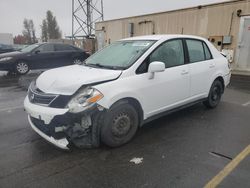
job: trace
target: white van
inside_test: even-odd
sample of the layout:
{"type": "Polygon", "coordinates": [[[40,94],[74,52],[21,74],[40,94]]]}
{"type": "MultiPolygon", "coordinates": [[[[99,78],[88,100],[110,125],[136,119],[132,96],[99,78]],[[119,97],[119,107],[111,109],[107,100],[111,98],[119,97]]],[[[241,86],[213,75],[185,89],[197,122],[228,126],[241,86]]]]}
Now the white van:
{"type": "Polygon", "coordinates": [[[139,127],[149,121],[166,114],[191,105],[198,102],[203,102],[208,108],[215,108],[219,103],[225,87],[229,84],[231,75],[230,67],[227,60],[210,42],[203,38],[184,35],[154,35],[130,38],[117,41],[91,56],[81,65],[75,65],[49,70],[40,75],[35,82],[31,83],[24,105],[31,126],[37,133],[50,142],[63,149],[68,149],[71,144],[81,147],[97,147],[101,142],[112,147],[123,145],[132,139],[139,127]]]}

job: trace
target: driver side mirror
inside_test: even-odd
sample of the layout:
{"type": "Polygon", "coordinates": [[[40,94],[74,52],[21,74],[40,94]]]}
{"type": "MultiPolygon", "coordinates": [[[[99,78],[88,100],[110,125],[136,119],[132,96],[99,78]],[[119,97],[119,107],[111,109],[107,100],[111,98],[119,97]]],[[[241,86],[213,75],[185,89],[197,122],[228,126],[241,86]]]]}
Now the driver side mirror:
{"type": "Polygon", "coordinates": [[[40,50],[35,50],[34,54],[35,53],[36,54],[40,53],[40,50]]]}
{"type": "Polygon", "coordinates": [[[155,61],[149,64],[148,72],[150,73],[150,75],[149,79],[153,79],[156,72],[164,72],[165,70],[165,64],[163,62],[155,61]]]}

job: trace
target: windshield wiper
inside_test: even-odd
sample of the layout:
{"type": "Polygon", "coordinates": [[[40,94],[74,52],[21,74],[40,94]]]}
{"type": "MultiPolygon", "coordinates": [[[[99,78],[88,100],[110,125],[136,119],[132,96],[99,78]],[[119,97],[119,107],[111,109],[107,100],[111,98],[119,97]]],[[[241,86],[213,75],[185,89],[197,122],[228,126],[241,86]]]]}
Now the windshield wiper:
{"type": "Polygon", "coordinates": [[[106,69],[119,70],[123,70],[126,68],[122,67],[116,66],[102,65],[98,63],[96,64],[83,64],[85,65],[93,67],[102,68],[106,69]]]}

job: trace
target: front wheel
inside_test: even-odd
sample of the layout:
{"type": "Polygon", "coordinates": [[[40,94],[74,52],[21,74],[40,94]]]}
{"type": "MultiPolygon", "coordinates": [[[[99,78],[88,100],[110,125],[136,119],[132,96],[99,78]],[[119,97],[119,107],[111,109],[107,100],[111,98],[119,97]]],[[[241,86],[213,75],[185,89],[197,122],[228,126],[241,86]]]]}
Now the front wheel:
{"type": "Polygon", "coordinates": [[[15,72],[20,75],[23,75],[28,73],[29,71],[29,65],[25,62],[22,61],[18,62],[15,66],[15,72]]]}
{"type": "Polygon", "coordinates": [[[138,114],[135,108],[131,105],[127,103],[123,103],[125,104],[120,104],[116,105],[109,110],[105,118],[104,123],[101,129],[101,138],[102,142],[111,147],[117,147],[122,145],[130,141],[134,136],[137,130],[139,125],[139,121],[138,114]]]}
{"type": "Polygon", "coordinates": [[[206,101],[203,102],[204,105],[209,108],[214,108],[219,104],[223,91],[223,86],[221,82],[222,81],[216,80],[215,80],[212,85],[210,89],[209,95],[206,101]]]}

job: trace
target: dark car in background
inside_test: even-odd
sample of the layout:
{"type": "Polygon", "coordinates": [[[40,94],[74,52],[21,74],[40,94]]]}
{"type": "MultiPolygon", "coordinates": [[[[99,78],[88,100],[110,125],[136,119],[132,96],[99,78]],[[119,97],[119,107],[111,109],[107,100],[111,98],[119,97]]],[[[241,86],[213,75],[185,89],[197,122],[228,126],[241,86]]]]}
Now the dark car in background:
{"type": "Polygon", "coordinates": [[[81,64],[89,55],[81,49],[71,45],[66,44],[52,43],[39,43],[28,46],[20,51],[18,51],[8,53],[0,54],[0,70],[3,70],[23,75],[29,72],[29,70],[36,69],[46,69],[60,67],[75,64],[81,64]]]}
{"type": "Polygon", "coordinates": [[[12,47],[14,46],[4,44],[0,44],[0,54],[10,52],[12,52],[16,50],[12,47]]]}

